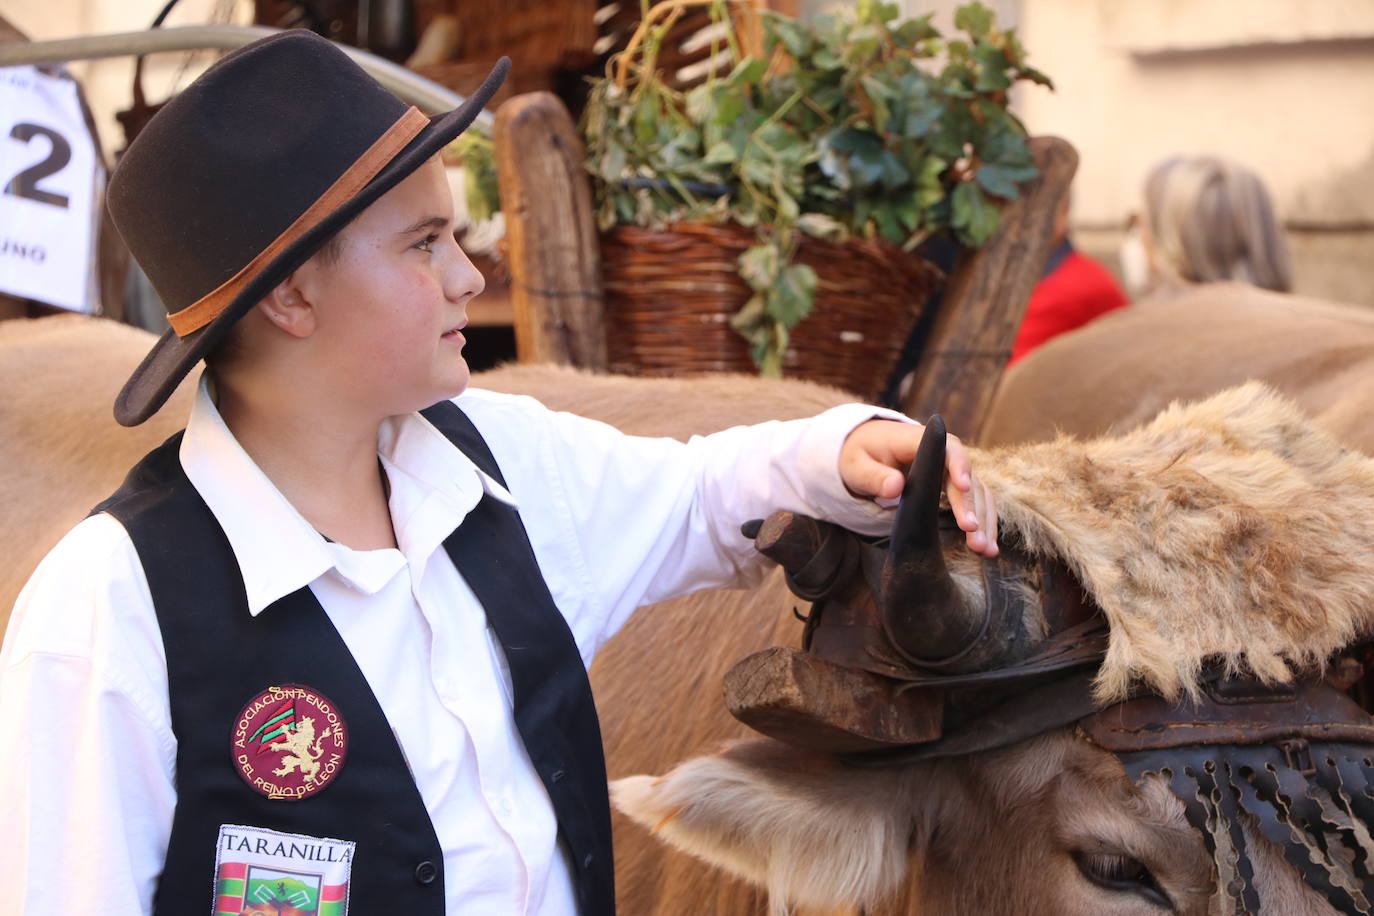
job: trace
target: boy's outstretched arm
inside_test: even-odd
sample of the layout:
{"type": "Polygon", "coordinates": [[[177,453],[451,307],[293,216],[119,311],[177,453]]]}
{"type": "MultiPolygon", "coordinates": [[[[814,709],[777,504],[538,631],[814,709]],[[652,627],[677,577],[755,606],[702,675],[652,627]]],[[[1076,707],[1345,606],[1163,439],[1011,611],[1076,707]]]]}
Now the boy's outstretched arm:
{"type": "MultiPolygon", "coordinates": [[[[902,492],[906,472],[914,458],[924,430],[922,425],[888,420],[874,419],[861,424],[848,435],[842,446],[839,461],[841,476],[846,487],[857,496],[895,500],[902,492]]],[[[946,493],[959,527],[966,532],[966,543],[971,550],[987,556],[997,556],[997,515],[993,496],[973,473],[967,451],[956,436],[949,434],[946,449],[946,493]]]]}

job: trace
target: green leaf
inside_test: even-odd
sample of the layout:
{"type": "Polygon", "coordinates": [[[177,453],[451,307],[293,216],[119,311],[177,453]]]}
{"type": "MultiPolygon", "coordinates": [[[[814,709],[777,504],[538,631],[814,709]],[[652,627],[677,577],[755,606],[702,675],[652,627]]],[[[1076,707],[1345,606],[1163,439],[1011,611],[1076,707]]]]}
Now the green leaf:
{"type": "Polygon", "coordinates": [[[971,36],[980,37],[985,35],[993,30],[995,19],[993,11],[984,6],[978,1],[959,7],[955,14],[954,21],[955,28],[968,32],[971,36]]]}
{"type": "Polygon", "coordinates": [[[766,317],[765,303],[763,295],[755,293],[737,313],[732,316],[729,323],[734,330],[746,335],[766,317]]]}
{"type": "Polygon", "coordinates": [[[767,60],[749,57],[740,61],[731,72],[726,79],[729,84],[737,88],[758,83],[767,69],[767,60]]]}
{"type": "Polygon", "coordinates": [[[715,87],[709,83],[704,83],[686,92],[684,100],[684,108],[688,117],[692,122],[700,124],[710,120],[716,106],[716,94],[715,87]]]}
{"type": "Polygon", "coordinates": [[[658,138],[661,120],[659,116],[657,100],[652,94],[646,93],[641,99],[639,104],[636,108],[634,120],[635,139],[640,146],[648,146],[654,143],[658,138]]]}
{"type": "Polygon", "coordinates": [[[996,230],[999,219],[999,213],[974,182],[962,182],[955,190],[952,196],[952,206],[951,223],[965,243],[974,246],[981,246],[996,230]]]}
{"type": "Polygon", "coordinates": [[[843,62],[839,56],[832,50],[828,48],[821,48],[812,55],[812,62],[816,67],[827,70],[831,70],[839,68],[843,66],[843,62]]]}
{"type": "Polygon", "coordinates": [[[812,91],[810,97],[812,102],[818,107],[827,112],[836,112],[845,101],[844,90],[839,86],[823,86],[812,91]]]}
{"type": "Polygon", "coordinates": [[[913,47],[919,42],[939,37],[939,32],[932,24],[932,14],[927,14],[901,23],[894,31],[894,38],[899,45],[907,47],[913,47]]]}
{"type": "Polygon", "coordinates": [[[819,143],[821,151],[820,167],[841,189],[860,188],[875,184],[880,181],[883,175],[882,157],[884,153],[881,138],[874,133],[856,128],[843,127],[832,131],[823,137],[819,143]]]}
{"type": "Polygon", "coordinates": [[[989,194],[1008,199],[1014,199],[1020,196],[1016,185],[1035,177],[1037,170],[1032,166],[1004,166],[987,163],[976,170],[975,179],[989,194]]]}
{"type": "Polygon", "coordinates": [[[896,208],[889,203],[885,203],[874,210],[874,217],[880,235],[885,239],[894,243],[902,241],[906,234],[902,230],[899,218],[896,212],[896,208]]]}
{"type": "Polygon", "coordinates": [[[778,278],[781,266],[781,256],[777,247],[770,244],[761,244],[746,249],[738,258],[741,276],[751,288],[757,291],[765,291],[771,287],[778,278]]]}
{"type": "Polygon", "coordinates": [[[773,191],[779,215],[783,221],[789,223],[794,221],[799,217],[800,209],[795,199],[787,190],[781,181],[774,181],[773,191]]]}
{"type": "Polygon", "coordinates": [[[979,131],[979,125],[965,105],[959,104],[947,108],[940,118],[938,129],[930,135],[929,141],[933,152],[938,156],[948,161],[952,162],[965,155],[965,144],[971,143],[979,131]]]}
{"type": "Polygon", "coordinates": [[[1038,70],[1028,67],[1023,67],[1018,70],[1018,77],[1025,79],[1037,84],[1045,86],[1053,90],[1054,85],[1050,77],[1038,70]]]}
{"type": "Polygon", "coordinates": [[[932,92],[928,76],[918,71],[913,71],[900,78],[898,86],[901,94],[899,102],[892,107],[896,123],[892,126],[905,137],[913,139],[923,137],[934,128],[944,110],[943,102],[932,92]]]}
{"type": "Polygon", "coordinates": [[[1030,166],[1033,161],[1025,135],[1007,113],[989,104],[981,106],[986,126],[977,145],[977,151],[983,161],[1009,166],[1030,166]]]}
{"type": "Polygon", "coordinates": [[[991,45],[980,39],[976,44],[972,54],[973,59],[978,65],[975,88],[986,92],[1006,90],[1011,84],[1011,79],[1007,74],[1008,62],[1002,50],[991,45]]]}
{"type": "Polygon", "coordinates": [[[910,182],[911,176],[901,158],[891,151],[884,150],[879,159],[883,186],[889,190],[897,190],[910,182]]]}
{"type": "Polygon", "coordinates": [[[872,23],[885,23],[894,21],[902,15],[898,3],[880,2],[873,0],[859,0],[856,9],[856,18],[859,22],[872,23]]]}
{"type": "Polygon", "coordinates": [[[913,196],[913,202],[922,210],[930,209],[943,200],[946,194],[940,178],[948,164],[945,160],[933,156],[926,159],[921,165],[916,178],[917,189],[913,196]]]}
{"type": "Polygon", "coordinates": [[[872,132],[856,128],[843,127],[832,131],[821,139],[820,145],[833,148],[838,152],[876,157],[883,151],[882,139],[872,132]]]}
{"type": "Polygon", "coordinates": [[[751,157],[740,158],[737,164],[738,173],[743,180],[757,187],[768,188],[773,184],[778,174],[778,169],[770,162],[751,157]]]}
{"type": "Polygon", "coordinates": [[[793,328],[813,309],[817,278],[813,269],[807,265],[793,264],[783,269],[777,283],[767,292],[768,311],[781,322],[784,328],[793,328]]]}
{"type": "Polygon", "coordinates": [[[811,212],[800,216],[797,221],[797,225],[801,230],[814,237],[830,241],[840,241],[846,237],[847,233],[842,223],[826,214],[811,212]]]}
{"type": "Polygon", "coordinates": [[[734,147],[730,142],[722,140],[712,145],[705,155],[704,162],[712,164],[730,164],[736,162],[739,157],[734,147]]]}
{"type": "Polygon", "coordinates": [[[624,148],[613,141],[609,141],[601,156],[599,172],[601,178],[608,183],[618,183],[624,176],[626,161],[626,152],[624,148]]]}
{"type": "Polygon", "coordinates": [[[793,57],[803,57],[810,47],[810,39],[804,24],[797,20],[778,16],[767,18],[766,23],[767,40],[766,45],[770,50],[779,41],[793,57]]]}
{"type": "Polygon", "coordinates": [[[863,75],[860,80],[864,90],[874,107],[874,128],[879,131],[885,131],[891,118],[889,102],[895,95],[895,91],[882,81],[872,75],[863,75]]]}
{"type": "Polygon", "coordinates": [[[914,196],[910,196],[894,205],[893,210],[902,227],[909,233],[913,231],[921,224],[923,207],[914,196]]]}
{"type": "Polygon", "coordinates": [[[847,52],[844,56],[846,62],[852,66],[865,64],[874,58],[882,45],[883,39],[883,31],[874,25],[861,25],[854,28],[850,36],[851,41],[847,52]]]}

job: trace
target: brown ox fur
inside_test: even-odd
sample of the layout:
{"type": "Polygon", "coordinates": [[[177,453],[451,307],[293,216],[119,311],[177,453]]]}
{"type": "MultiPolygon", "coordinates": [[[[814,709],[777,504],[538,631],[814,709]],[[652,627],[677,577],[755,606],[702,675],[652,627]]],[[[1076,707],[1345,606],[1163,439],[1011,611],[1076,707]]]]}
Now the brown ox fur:
{"type": "MultiPolygon", "coordinates": [[[[738,743],[721,754],[688,760],[661,778],[641,776],[612,781],[613,802],[665,841],[774,890],[771,912],[783,916],[794,903],[809,913],[835,912],[919,916],[1161,916],[1230,916],[1236,911],[1215,897],[1217,881],[1201,837],[1187,825],[1180,802],[1156,778],[1132,789],[1115,758],[1077,739],[1070,730],[1060,730],[1000,752],[878,770],[848,770],[830,759],[765,740],[738,743]],[[1073,853],[1125,855],[1147,866],[1173,905],[1168,911],[1132,894],[1106,890],[1084,879],[1074,862],[1073,853]]],[[[1302,883],[1278,852],[1245,829],[1265,914],[1332,916],[1336,912],[1302,883]]],[[[684,899],[639,898],[637,912],[685,914],[726,911],[693,906],[684,899]]],[[[727,911],[743,914],[761,910],[741,908],[727,911]]]]}
{"type": "Polygon", "coordinates": [[[1318,431],[1295,407],[1256,382],[1193,405],[1172,407],[1146,426],[1125,435],[1083,442],[1073,439],[975,453],[975,467],[998,498],[1001,523],[1033,551],[1065,559],[1111,623],[1110,647],[1097,681],[1099,699],[1120,700],[1137,678],[1167,697],[1194,690],[1204,660],[1219,659],[1235,669],[1243,662],[1264,679],[1288,680],[1290,661],[1311,668],[1374,626],[1374,461],[1318,431]]]}
{"type": "Polygon", "coordinates": [[[1175,400],[1197,400],[1252,379],[1264,381],[1292,400],[1321,427],[1352,447],[1374,456],[1374,423],[1369,422],[1369,405],[1374,403],[1374,309],[1269,292],[1236,282],[1194,286],[1176,295],[1149,300],[1115,312],[1046,344],[1006,372],[977,444],[988,446],[1052,439],[1058,430],[1081,438],[1129,430],[1149,420],[1175,400]]]}
{"type": "Polygon", "coordinates": [[[72,314],[39,319],[0,321],[0,427],[0,515],[5,574],[0,579],[0,627],[6,622],[19,589],[43,555],[102,498],[112,494],[136,460],[183,426],[190,404],[191,386],[183,384],[163,411],[137,429],[124,429],[114,421],[112,407],[116,393],[155,340],[151,334],[117,323],[72,314]]]}
{"type": "MultiPolygon", "coordinates": [[[[812,836],[811,856],[791,873],[817,872],[806,891],[828,906],[856,906],[868,893],[889,901],[880,912],[962,914],[995,912],[1129,915],[1159,912],[1131,897],[1103,892],[1080,877],[1068,853],[1085,848],[1118,850],[1146,861],[1177,901],[1177,913],[1202,914],[1212,881],[1201,839],[1185,827],[1180,804],[1160,788],[1131,789],[1115,760],[1062,732],[994,755],[870,774],[856,782],[829,762],[757,741],[712,759],[789,790],[791,818],[776,823],[795,848],[812,836]],[[888,818],[879,835],[884,854],[866,858],[849,854],[851,837],[875,830],[869,818],[888,818]]],[[[0,327],[0,364],[8,396],[0,415],[9,574],[0,591],[5,610],[35,559],[116,484],[126,467],[184,419],[185,392],[149,426],[122,431],[109,416],[113,393],[152,341],[149,336],[90,319],[64,318],[0,327]]],[[[798,628],[778,575],[754,593],[709,592],[642,610],[602,652],[592,671],[612,778],[667,769],[673,763],[746,733],[725,712],[719,698],[722,675],[740,656],[769,645],[795,642],[798,628]]],[[[474,384],[532,394],[554,407],[573,409],[639,433],[681,436],[763,418],[807,415],[846,398],[840,393],[806,385],[738,379],[708,383],[595,378],[560,369],[514,369],[482,375],[474,384]]],[[[616,852],[622,911],[628,914],[758,913],[766,906],[761,893],[651,841],[618,814],[616,852]]],[[[1280,912],[1303,916],[1329,913],[1283,863],[1257,861],[1280,912]]],[[[756,859],[768,848],[748,804],[724,812],[731,841],[756,859]]],[[[703,828],[701,818],[676,804],[648,817],[668,834],[703,828]]],[[[768,867],[747,866],[743,870],[757,879],[768,867]]]]}

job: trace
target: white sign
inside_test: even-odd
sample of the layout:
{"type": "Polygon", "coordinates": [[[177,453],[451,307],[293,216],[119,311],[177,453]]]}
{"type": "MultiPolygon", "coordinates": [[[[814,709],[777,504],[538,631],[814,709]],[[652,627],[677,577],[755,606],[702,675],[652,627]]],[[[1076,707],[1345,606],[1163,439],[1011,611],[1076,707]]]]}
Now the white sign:
{"type": "Polygon", "coordinates": [[[49,75],[33,67],[0,67],[0,291],[76,311],[95,312],[98,308],[95,256],[101,190],[104,184],[103,165],[82,113],[77,84],[69,78],[49,75]]]}

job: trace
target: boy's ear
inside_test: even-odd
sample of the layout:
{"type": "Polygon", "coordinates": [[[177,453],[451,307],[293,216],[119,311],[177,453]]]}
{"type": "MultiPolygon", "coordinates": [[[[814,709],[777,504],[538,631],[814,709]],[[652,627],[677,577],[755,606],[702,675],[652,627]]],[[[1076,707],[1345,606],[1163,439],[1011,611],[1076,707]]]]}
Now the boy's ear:
{"type": "Polygon", "coordinates": [[[313,305],[303,291],[298,272],[294,272],[271,290],[256,306],[268,323],[291,336],[304,339],[314,333],[317,318],[313,305]]]}

